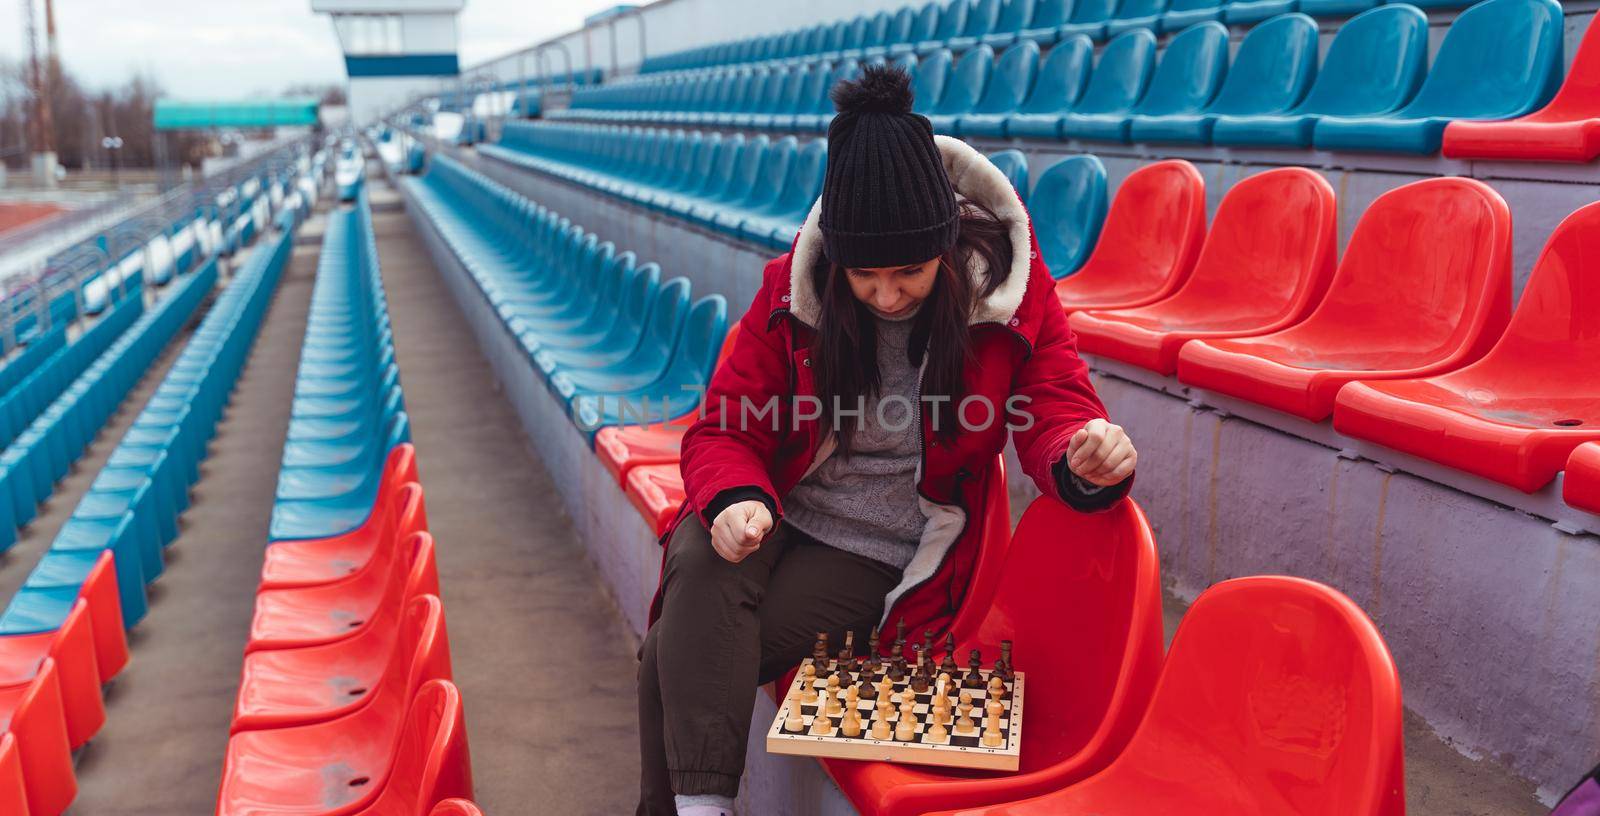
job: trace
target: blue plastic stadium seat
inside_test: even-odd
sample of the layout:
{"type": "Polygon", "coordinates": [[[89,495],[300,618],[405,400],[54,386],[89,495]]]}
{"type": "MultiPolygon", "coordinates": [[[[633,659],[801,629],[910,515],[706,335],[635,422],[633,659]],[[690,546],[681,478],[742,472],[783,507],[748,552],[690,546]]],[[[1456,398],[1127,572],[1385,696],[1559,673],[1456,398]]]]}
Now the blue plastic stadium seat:
{"type": "Polygon", "coordinates": [[[1035,0],[1005,0],[998,17],[991,31],[982,37],[982,42],[998,49],[1007,47],[1018,41],[1020,32],[1028,27],[1035,13],[1035,0]]]}
{"type": "Polygon", "coordinates": [[[795,130],[809,130],[815,132],[826,132],[833,116],[834,110],[830,94],[831,89],[839,82],[854,78],[859,71],[859,63],[855,60],[844,60],[836,65],[828,76],[819,98],[814,101],[815,107],[808,112],[797,113],[792,119],[790,127],[795,130]]]}
{"type": "Polygon", "coordinates": [[[1297,11],[1298,0],[1232,0],[1224,7],[1223,20],[1230,25],[1252,25],[1276,16],[1297,11]]]}
{"type": "Polygon", "coordinates": [[[983,43],[986,36],[993,31],[999,20],[1002,8],[1002,0],[975,0],[970,4],[965,25],[961,34],[950,38],[945,42],[945,46],[954,52],[959,53],[983,43]]]}
{"type": "Polygon", "coordinates": [[[1107,39],[1106,27],[1108,22],[1114,15],[1120,0],[1074,0],[1068,20],[1057,27],[1058,39],[1080,34],[1086,35],[1097,41],[1107,39]]]}
{"type": "Polygon", "coordinates": [[[1040,175],[1029,198],[1028,206],[1033,217],[1040,249],[1053,277],[1059,279],[1074,273],[1089,256],[1095,246],[1108,206],[1106,171],[1100,160],[1091,154],[1069,157],[1047,168],[1040,175]]]}
{"type": "Polygon", "coordinates": [[[968,135],[1004,136],[1053,139],[1058,136],[1061,117],[1074,108],[1089,83],[1095,48],[1087,36],[1076,35],[1057,44],[1043,61],[1030,94],[1013,115],[976,115],[962,118],[962,126],[968,135]]]}
{"type": "Polygon", "coordinates": [[[917,18],[917,10],[911,6],[903,6],[893,13],[881,12],[879,16],[884,18],[883,30],[879,34],[873,29],[869,29],[869,35],[859,55],[845,55],[862,59],[885,58],[895,46],[903,46],[910,40],[912,30],[917,18]]]}
{"type": "Polygon", "coordinates": [[[1382,5],[1382,0],[1300,0],[1299,11],[1316,18],[1345,17],[1353,16],[1382,5]]]}
{"type": "Polygon", "coordinates": [[[791,163],[780,194],[770,205],[753,210],[739,222],[739,234],[747,240],[762,242],[774,248],[784,249],[790,246],[820,192],[826,168],[826,141],[818,138],[800,148],[791,163]]]}
{"type": "Polygon", "coordinates": [[[1410,5],[1390,5],[1365,12],[1343,25],[1329,46],[1320,73],[1302,103],[1282,115],[1257,114],[1245,116],[1219,114],[1211,135],[1216,144],[1300,147],[1311,147],[1315,125],[1324,116],[1380,116],[1394,111],[1409,102],[1427,71],[1427,17],[1410,5]]]}
{"type": "Polygon", "coordinates": [[[1169,7],[1170,0],[1121,0],[1114,16],[1106,22],[1106,36],[1111,37],[1130,30],[1141,29],[1159,30],[1161,19],[1169,7]]]}
{"type": "Polygon", "coordinates": [[[929,37],[916,43],[914,51],[920,56],[926,56],[940,50],[948,50],[947,41],[959,36],[965,28],[972,0],[951,0],[939,9],[937,26],[929,37]]]}
{"type": "Polygon", "coordinates": [[[1190,28],[1172,39],[1162,56],[1160,67],[1154,69],[1155,36],[1147,29],[1133,30],[1114,39],[1106,48],[1082,98],[1073,111],[1061,118],[1062,139],[1081,138],[1108,141],[1126,141],[1130,118],[1136,111],[1154,114],[1195,109],[1209,101],[1225,72],[1227,55],[1227,30],[1219,24],[1208,23],[1190,28]]]}
{"type": "Polygon", "coordinates": [[[1026,156],[1018,149],[1008,149],[989,154],[988,158],[1004,175],[1025,205],[1027,204],[1029,189],[1029,171],[1026,156]]]}
{"type": "Polygon", "coordinates": [[[1005,117],[1017,109],[1033,89],[1039,66],[1039,47],[1031,41],[1024,41],[1006,50],[995,63],[991,78],[982,96],[968,113],[955,119],[953,133],[963,137],[978,135],[1000,136],[1003,131],[1005,117]]]}
{"type": "Polygon", "coordinates": [[[1161,32],[1168,33],[1176,32],[1198,23],[1210,21],[1221,21],[1225,0],[1173,0],[1160,19],[1158,27],[1161,32]]]}
{"type": "Polygon", "coordinates": [[[1064,37],[1059,27],[1066,23],[1074,6],[1074,0],[1037,0],[1032,19],[1017,35],[1018,39],[1034,42],[1042,47],[1055,43],[1064,37]]]}
{"type": "Polygon", "coordinates": [[[953,56],[948,50],[940,49],[924,57],[917,58],[912,76],[912,88],[914,97],[913,111],[930,117],[937,109],[944,92],[951,79],[953,56]]]}
{"type": "Polygon", "coordinates": [[[569,406],[572,417],[582,431],[592,432],[602,426],[624,424],[639,416],[662,421],[684,415],[694,410],[699,400],[698,394],[707,386],[728,329],[726,301],[719,295],[710,295],[699,300],[690,309],[675,340],[665,369],[658,378],[644,386],[623,390],[589,388],[575,394],[569,406]]]}
{"type": "Polygon", "coordinates": [[[991,82],[995,62],[992,48],[986,45],[980,45],[964,54],[952,70],[936,105],[927,115],[936,133],[954,134],[956,120],[962,116],[971,113],[991,82]]]}
{"type": "Polygon", "coordinates": [[[1409,104],[1388,115],[1326,116],[1315,125],[1314,144],[1321,149],[1424,153],[1438,153],[1445,127],[1455,119],[1498,119],[1518,117],[1541,106],[1553,96],[1562,79],[1562,9],[1555,0],[1486,0],[1461,13],[1447,31],[1425,81],[1409,104]]]}
{"type": "Polygon", "coordinates": [[[1184,111],[1157,115],[1135,114],[1130,125],[1130,136],[1133,141],[1210,143],[1214,123],[1219,115],[1247,116],[1283,114],[1300,102],[1316,75],[1318,31],[1315,21],[1301,13],[1278,16],[1253,28],[1241,43],[1225,80],[1212,101],[1200,111],[1184,111]]]}

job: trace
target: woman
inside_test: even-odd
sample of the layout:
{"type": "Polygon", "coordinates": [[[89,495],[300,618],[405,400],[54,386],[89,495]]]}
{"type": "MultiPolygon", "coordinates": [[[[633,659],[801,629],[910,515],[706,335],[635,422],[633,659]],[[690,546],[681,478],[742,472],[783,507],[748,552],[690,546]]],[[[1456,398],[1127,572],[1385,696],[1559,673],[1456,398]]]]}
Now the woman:
{"type": "Polygon", "coordinates": [[[641,653],[639,681],[643,776],[639,815],[730,816],[743,765],[756,686],[777,678],[808,655],[818,631],[838,645],[850,631],[859,650],[873,625],[943,635],[964,596],[981,544],[983,489],[1010,435],[1026,472],[1044,491],[1085,512],[1107,508],[1127,494],[1137,455],[1122,429],[1106,421],[1038,252],[1027,214],[1001,171],[960,141],[933,136],[928,119],[912,113],[909,78],[897,68],[868,67],[857,81],[836,86],[824,188],[790,253],[770,262],[730,354],[710,383],[703,414],[684,435],[681,464],[688,501],[667,535],[662,579],[641,653]]]}

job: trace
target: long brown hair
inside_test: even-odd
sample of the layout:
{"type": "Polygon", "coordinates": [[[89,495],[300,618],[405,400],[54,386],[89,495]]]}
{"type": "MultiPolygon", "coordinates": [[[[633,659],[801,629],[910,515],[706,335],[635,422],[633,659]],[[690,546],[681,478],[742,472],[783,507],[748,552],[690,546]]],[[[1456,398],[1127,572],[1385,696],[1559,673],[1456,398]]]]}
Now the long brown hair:
{"type": "MultiPolygon", "coordinates": [[[[971,353],[969,319],[977,303],[994,292],[1009,277],[1013,255],[1008,228],[988,209],[974,201],[960,201],[959,236],[952,248],[940,256],[933,288],[915,316],[908,351],[910,364],[917,367],[927,355],[922,395],[949,396],[949,402],[933,402],[934,426],[940,438],[953,438],[956,431],[955,411],[963,396],[963,372],[971,353]],[[968,269],[980,262],[986,271],[976,287],[968,269]]],[[[855,297],[846,278],[847,269],[822,260],[811,271],[813,288],[819,295],[821,307],[817,330],[811,346],[816,389],[831,428],[837,428],[839,448],[847,457],[859,419],[851,412],[861,400],[879,394],[881,381],[877,357],[876,321],[868,307],[855,297]],[[835,406],[843,407],[847,412],[836,416],[835,406]]]]}

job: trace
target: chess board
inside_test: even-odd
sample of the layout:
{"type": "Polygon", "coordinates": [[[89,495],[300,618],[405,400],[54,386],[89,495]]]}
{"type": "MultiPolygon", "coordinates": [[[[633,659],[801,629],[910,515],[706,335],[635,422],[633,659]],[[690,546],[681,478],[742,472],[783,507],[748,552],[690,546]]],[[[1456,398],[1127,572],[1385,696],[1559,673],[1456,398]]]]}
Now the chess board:
{"type": "MultiPolygon", "coordinates": [[[[826,679],[818,675],[811,683],[819,691],[816,703],[799,703],[804,728],[796,733],[784,729],[790,706],[796,704],[794,692],[805,684],[805,667],[813,662],[807,658],[780,700],[779,710],[766,736],[768,753],[1011,771],[1018,770],[1024,708],[1024,673],[1015,671],[1011,685],[1000,699],[1003,709],[1000,720],[1001,744],[996,748],[981,744],[981,717],[976,709],[972,714],[979,727],[967,734],[956,734],[952,723],[945,726],[949,734],[937,741],[927,735],[934,689],[917,695],[905,680],[895,683],[891,693],[914,698],[915,736],[911,741],[895,740],[892,730],[888,739],[873,739],[869,727],[876,700],[860,699],[856,705],[862,716],[863,728],[857,737],[846,737],[840,730],[840,717],[832,717],[832,727],[824,734],[811,734],[812,724],[825,699],[826,679]]],[[[900,714],[896,709],[887,720],[892,728],[898,724],[900,714]]],[[[974,699],[980,704],[987,699],[983,690],[973,690],[974,699]]],[[[952,701],[958,698],[960,687],[948,690],[952,701]]],[[[856,682],[860,677],[851,672],[849,682],[856,682]]],[[[992,672],[981,670],[986,683],[992,672]]]]}

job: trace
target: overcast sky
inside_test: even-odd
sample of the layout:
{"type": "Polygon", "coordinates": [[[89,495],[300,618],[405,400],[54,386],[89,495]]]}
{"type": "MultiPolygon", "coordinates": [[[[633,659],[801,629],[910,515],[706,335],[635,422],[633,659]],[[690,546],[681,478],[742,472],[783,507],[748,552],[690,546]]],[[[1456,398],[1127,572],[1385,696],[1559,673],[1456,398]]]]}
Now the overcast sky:
{"type": "MultiPolygon", "coordinates": [[[[115,84],[137,69],[155,76],[170,95],[189,98],[235,98],[260,93],[276,93],[289,84],[343,82],[344,68],[328,17],[312,13],[309,0],[54,0],[61,57],[72,74],[93,87],[115,84]]],[[[617,4],[620,0],[468,0],[460,19],[460,54],[463,67],[577,28],[585,16],[617,4]]],[[[0,58],[15,60],[23,56],[23,33],[18,2],[0,2],[0,58]]],[[[43,38],[42,1],[38,24],[43,38]]]]}

